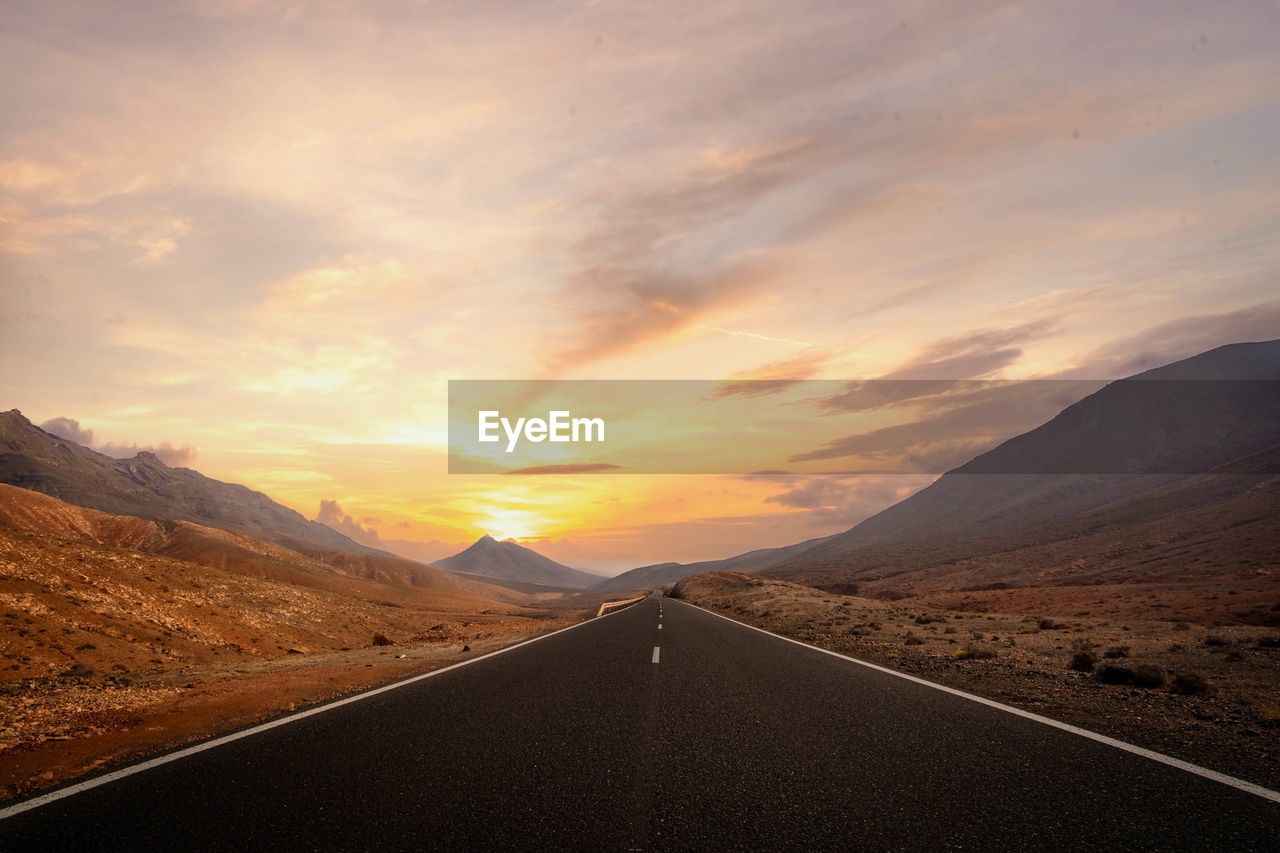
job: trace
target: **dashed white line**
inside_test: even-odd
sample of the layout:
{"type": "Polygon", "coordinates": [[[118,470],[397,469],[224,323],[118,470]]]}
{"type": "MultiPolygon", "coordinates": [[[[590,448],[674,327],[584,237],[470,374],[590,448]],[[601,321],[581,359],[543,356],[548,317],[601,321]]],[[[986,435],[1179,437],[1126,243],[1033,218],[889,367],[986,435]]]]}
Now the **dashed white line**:
{"type": "Polygon", "coordinates": [[[653,652],[652,663],[657,664],[659,663],[660,651],[660,647],[655,646],[653,652]]]}

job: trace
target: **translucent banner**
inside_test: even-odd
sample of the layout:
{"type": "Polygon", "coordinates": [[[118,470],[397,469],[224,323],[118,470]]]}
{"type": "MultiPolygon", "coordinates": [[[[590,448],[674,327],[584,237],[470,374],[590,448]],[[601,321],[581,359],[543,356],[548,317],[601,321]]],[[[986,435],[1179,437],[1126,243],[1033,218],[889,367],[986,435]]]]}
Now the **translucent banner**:
{"type": "MultiPolygon", "coordinates": [[[[1273,380],[1123,380],[1109,383],[1101,380],[615,380],[454,380],[449,383],[449,473],[525,476],[563,474],[711,474],[812,473],[935,474],[962,467],[975,473],[1035,474],[1196,473],[1249,464],[1246,459],[1280,443],[1280,383],[1273,380]]],[[[1276,461],[1264,455],[1254,459],[1254,468],[1275,469],[1276,461]]]]}

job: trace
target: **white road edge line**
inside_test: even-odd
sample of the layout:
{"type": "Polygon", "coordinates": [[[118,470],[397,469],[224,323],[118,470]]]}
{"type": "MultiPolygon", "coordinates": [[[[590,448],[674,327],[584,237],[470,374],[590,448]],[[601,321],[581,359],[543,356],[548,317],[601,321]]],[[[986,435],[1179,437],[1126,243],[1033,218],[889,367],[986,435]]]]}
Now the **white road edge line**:
{"type": "Polygon", "coordinates": [[[735,624],[799,646],[825,654],[965,699],[1064,731],[1158,762],[1248,793],[1276,803],[1280,803],[1280,793],[1263,786],[1123,741],[957,689],[800,641],[745,623],[687,602],[679,602],[735,624]]]}
{"type": "Polygon", "coordinates": [[[522,647],[631,609],[623,608],[601,616],[593,617],[565,627],[485,654],[346,697],[311,709],[280,718],[163,755],[11,805],[0,810],[0,821],[19,814],[138,773],[284,725],[409,685],[522,647]]]}
{"type": "Polygon", "coordinates": [[[658,664],[660,655],[660,647],[655,646],[653,651],[652,662],[654,664],[658,664]]]}

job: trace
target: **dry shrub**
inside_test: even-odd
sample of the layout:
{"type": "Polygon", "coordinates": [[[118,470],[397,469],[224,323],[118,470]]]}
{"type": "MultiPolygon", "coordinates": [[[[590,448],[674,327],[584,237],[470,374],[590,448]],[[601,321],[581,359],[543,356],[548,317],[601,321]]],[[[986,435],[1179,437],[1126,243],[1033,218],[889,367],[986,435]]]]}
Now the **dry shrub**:
{"type": "Polygon", "coordinates": [[[1100,683],[1118,685],[1134,684],[1134,671],[1128,665],[1104,661],[1096,668],[1095,679],[1100,683]]]}
{"type": "Polygon", "coordinates": [[[1207,695],[1213,692],[1214,688],[1202,673],[1190,671],[1173,672],[1170,682],[1170,692],[1181,695],[1207,695]]]}
{"type": "Polygon", "coordinates": [[[1163,686],[1166,680],[1166,672],[1160,667],[1147,661],[1139,661],[1132,666],[1133,682],[1137,687],[1152,688],[1163,686]]]}
{"type": "Polygon", "coordinates": [[[1089,649],[1081,649],[1073,653],[1069,663],[1069,668],[1075,671],[1084,672],[1093,672],[1098,663],[1098,658],[1095,652],[1089,649]]]}
{"type": "Polygon", "coordinates": [[[989,647],[971,643],[954,654],[955,660],[978,660],[995,658],[997,655],[997,651],[989,647]]]}

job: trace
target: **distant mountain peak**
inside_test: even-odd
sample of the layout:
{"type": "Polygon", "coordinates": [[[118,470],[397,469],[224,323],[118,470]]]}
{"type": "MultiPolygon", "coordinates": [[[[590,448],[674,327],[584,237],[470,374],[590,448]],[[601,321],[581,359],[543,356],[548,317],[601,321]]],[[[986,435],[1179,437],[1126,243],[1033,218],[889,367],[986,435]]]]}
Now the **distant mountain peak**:
{"type": "Polygon", "coordinates": [[[563,565],[544,556],[512,539],[498,541],[486,533],[472,545],[458,553],[442,560],[434,561],[433,565],[450,570],[508,580],[546,585],[582,589],[598,583],[601,577],[563,565]]]}
{"type": "Polygon", "coordinates": [[[0,425],[10,429],[17,428],[21,428],[38,429],[16,408],[6,411],[0,413],[0,425]]]}

